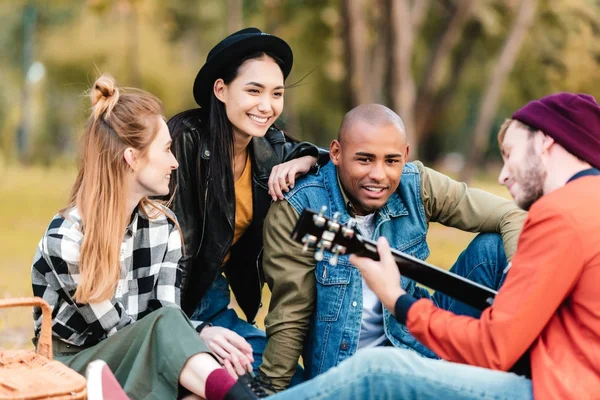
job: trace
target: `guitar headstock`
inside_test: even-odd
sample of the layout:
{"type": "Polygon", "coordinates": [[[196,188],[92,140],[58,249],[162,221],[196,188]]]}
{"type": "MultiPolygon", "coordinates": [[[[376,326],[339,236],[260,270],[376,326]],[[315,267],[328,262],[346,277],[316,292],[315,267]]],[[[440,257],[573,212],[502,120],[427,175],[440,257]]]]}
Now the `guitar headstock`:
{"type": "Polygon", "coordinates": [[[324,205],[319,213],[309,209],[304,209],[292,233],[292,239],[304,245],[305,252],[309,248],[316,248],[315,257],[316,261],[322,261],[325,251],[329,251],[334,254],[330,259],[329,263],[336,266],[339,255],[358,253],[363,247],[363,243],[355,228],[355,221],[351,218],[346,225],[338,223],[339,213],[334,214],[331,219],[324,216],[326,209],[324,205]]]}

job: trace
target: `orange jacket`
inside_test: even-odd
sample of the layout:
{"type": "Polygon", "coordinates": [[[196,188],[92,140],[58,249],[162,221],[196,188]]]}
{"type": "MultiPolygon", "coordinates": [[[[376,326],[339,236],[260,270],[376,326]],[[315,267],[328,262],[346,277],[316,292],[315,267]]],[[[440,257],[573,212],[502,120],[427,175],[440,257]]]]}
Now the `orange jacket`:
{"type": "Polygon", "coordinates": [[[534,398],[539,399],[600,399],[600,176],[584,176],[541,198],[533,206],[525,223],[511,267],[493,305],[484,311],[479,319],[456,315],[436,307],[428,300],[418,300],[408,310],[406,324],[415,337],[446,360],[498,370],[508,371],[529,348],[534,398]]]}

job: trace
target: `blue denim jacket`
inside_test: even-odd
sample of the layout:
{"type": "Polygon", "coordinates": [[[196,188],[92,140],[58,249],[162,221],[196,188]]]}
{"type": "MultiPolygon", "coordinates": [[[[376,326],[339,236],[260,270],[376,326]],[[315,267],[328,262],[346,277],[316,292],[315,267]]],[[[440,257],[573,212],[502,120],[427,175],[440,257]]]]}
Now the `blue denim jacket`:
{"type": "MultiPolygon", "coordinates": [[[[337,266],[328,265],[332,254],[326,252],[323,260],[316,264],[317,297],[316,308],[312,318],[310,330],[306,339],[303,356],[307,379],[318,375],[335,366],[355,353],[358,345],[362,316],[362,279],[359,271],[349,261],[347,256],[340,256],[337,266]]],[[[386,237],[392,247],[424,260],[431,254],[426,239],[428,225],[421,195],[421,179],[417,167],[411,163],[407,163],[403,171],[399,187],[378,212],[375,218],[374,239],[382,235],[386,237]]],[[[309,175],[298,181],[293,189],[286,195],[286,199],[299,214],[305,208],[320,210],[323,205],[327,206],[326,216],[330,217],[336,212],[340,213],[339,221],[344,225],[350,217],[338,181],[336,167],[330,162],[322,168],[318,175],[309,175]]],[[[417,340],[410,334],[405,326],[399,323],[388,310],[384,308],[384,331],[390,342],[396,347],[413,348],[417,340]]],[[[402,276],[402,287],[410,294],[415,294],[415,282],[402,276]]]]}

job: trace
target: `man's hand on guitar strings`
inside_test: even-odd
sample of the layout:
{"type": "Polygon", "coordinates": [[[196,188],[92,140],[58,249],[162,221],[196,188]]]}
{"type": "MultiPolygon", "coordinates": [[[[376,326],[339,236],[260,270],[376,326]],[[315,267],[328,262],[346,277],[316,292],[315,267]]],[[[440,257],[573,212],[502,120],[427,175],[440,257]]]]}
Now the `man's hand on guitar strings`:
{"type": "Polygon", "coordinates": [[[393,256],[390,249],[388,241],[382,235],[377,242],[378,253],[380,257],[380,261],[375,261],[369,258],[350,255],[350,262],[358,268],[370,289],[374,292],[384,305],[390,312],[394,313],[395,303],[399,297],[406,293],[401,286],[401,276],[393,256]]]}

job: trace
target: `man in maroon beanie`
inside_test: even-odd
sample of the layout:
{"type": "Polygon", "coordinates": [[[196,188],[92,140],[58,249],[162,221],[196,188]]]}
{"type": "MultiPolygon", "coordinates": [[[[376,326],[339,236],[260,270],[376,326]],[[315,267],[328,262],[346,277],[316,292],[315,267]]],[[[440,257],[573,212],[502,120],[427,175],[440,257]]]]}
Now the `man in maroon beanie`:
{"type": "Polygon", "coordinates": [[[416,338],[440,356],[442,360],[423,359],[410,350],[386,348],[367,349],[313,380],[277,395],[279,399],[324,398],[483,399],[600,399],[600,257],[600,208],[596,206],[600,198],[600,107],[591,95],[560,93],[528,103],[500,128],[499,139],[504,165],[498,181],[508,188],[518,205],[530,210],[505,281],[492,305],[477,318],[456,315],[436,307],[429,299],[416,300],[402,290],[397,267],[385,239],[380,238],[378,246],[381,261],[351,256],[351,262],[359,268],[368,285],[399,321],[403,322],[416,338]]]}

